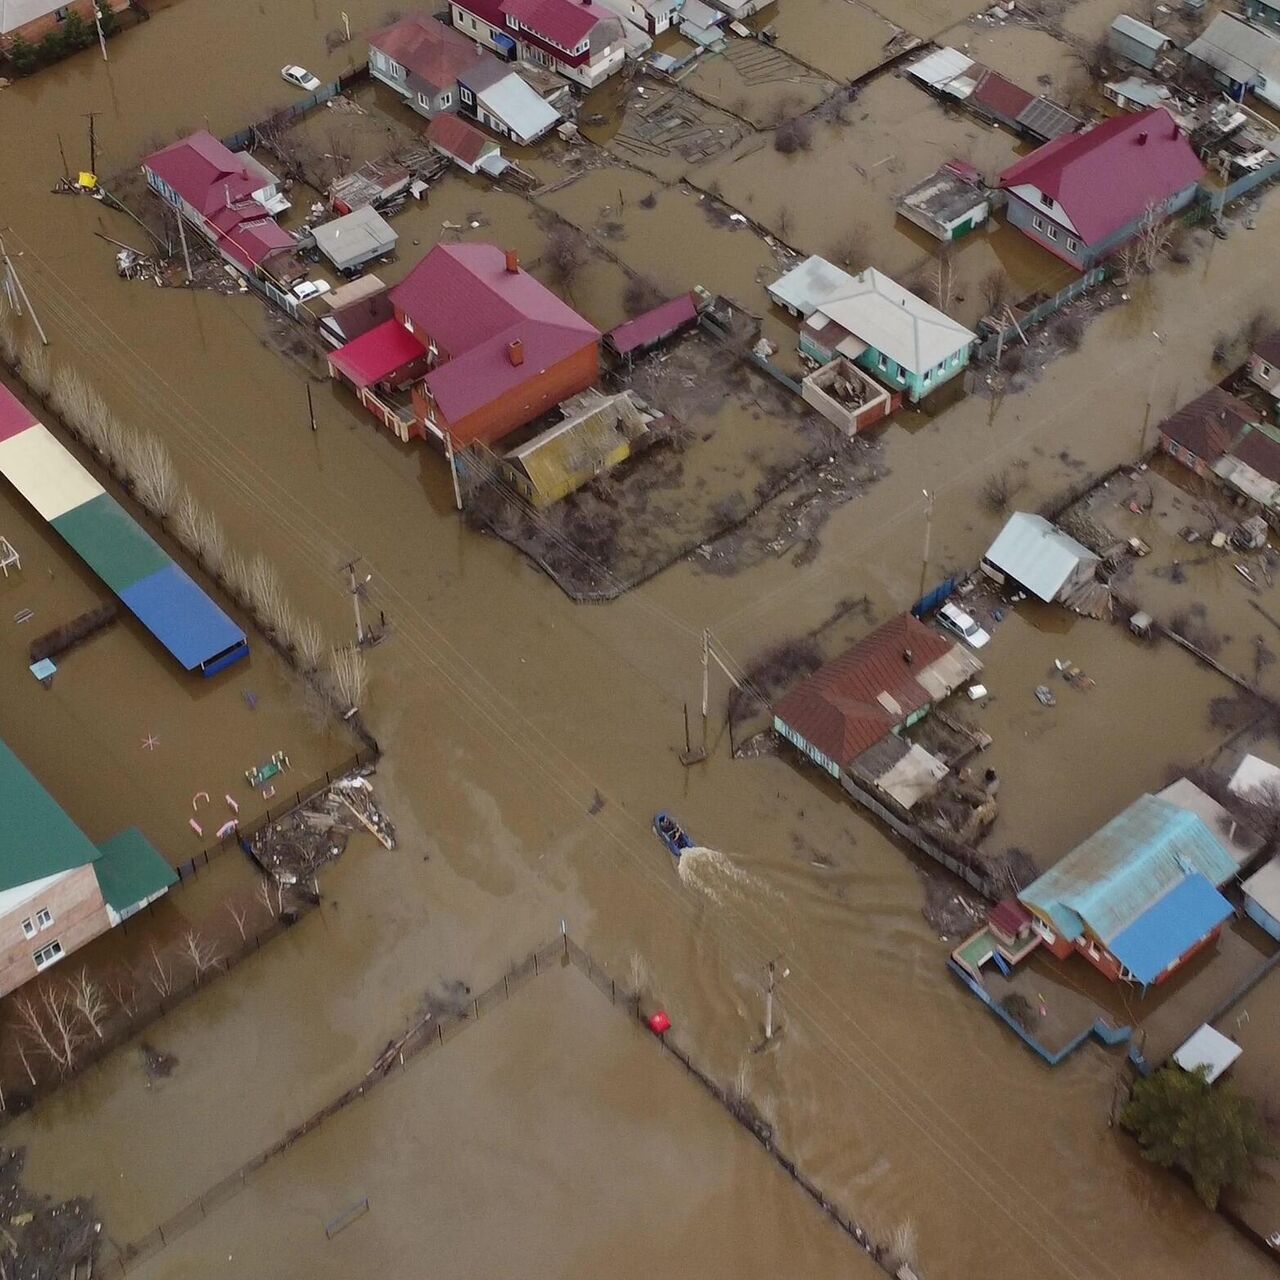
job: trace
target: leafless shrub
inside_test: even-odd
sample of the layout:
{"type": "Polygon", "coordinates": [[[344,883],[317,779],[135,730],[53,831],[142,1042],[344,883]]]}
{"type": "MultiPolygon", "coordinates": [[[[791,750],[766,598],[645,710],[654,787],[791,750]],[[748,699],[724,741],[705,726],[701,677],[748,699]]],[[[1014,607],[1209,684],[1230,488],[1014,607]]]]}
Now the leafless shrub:
{"type": "Polygon", "coordinates": [[[629,316],[637,316],[657,306],[662,300],[662,295],[651,281],[640,275],[630,278],[624,292],[623,305],[629,316]]]}
{"type": "Polygon", "coordinates": [[[49,394],[52,383],[52,363],[46,348],[35,339],[29,339],[22,348],[20,362],[23,379],[34,392],[43,398],[49,394]]]}
{"type": "Polygon", "coordinates": [[[1264,309],[1254,313],[1245,326],[1241,336],[1248,352],[1256,348],[1261,341],[1275,331],[1277,323],[1272,313],[1264,309]]]}
{"type": "Polygon", "coordinates": [[[343,28],[329,30],[325,36],[325,43],[327,51],[331,53],[342,46],[348,43],[348,36],[343,28]]]}
{"type": "Polygon", "coordinates": [[[1071,51],[1071,56],[1093,81],[1104,82],[1109,78],[1111,73],[1110,69],[1113,56],[1106,35],[1074,47],[1071,51]]]}
{"type": "Polygon", "coordinates": [[[865,228],[859,226],[853,226],[841,232],[834,241],[831,248],[832,260],[838,265],[850,268],[867,257],[865,228]]]}
{"type": "Polygon", "coordinates": [[[138,990],[135,974],[126,966],[113,971],[107,981],[107,987],[113,1000],[126,1017],[131,1018],[136,1015],[138,1007],[138,990]]]}
{"type": "Polygon", "coordinates": [[[1022,370],[1026,361],[1026,348],[1020,345],[1010,345],[1005,348],[1001,360],[1001,367],[1008,375],[1014,375],[1022,370]]]}
{"type": "Polygon", "coordinates": [[[797,109],[803,105],[803,101],[795,92],[789,91],[780,95],[770,106],[765,116],[766,125],[780,126],[796,113],[797,109]]]}
{"type": "Polygon", "coordinates": [[[313,618],[304,618],[297,622],[295,630],[295,646],[304,671],[311,672],[317,670],[323,658],[325,646],[323,631],[313,618]]]}
{"type": "Polygon", "coordinates": [[[783,204],[779,209],[776,220],[778,232],[781,237],[787,238],[794,227],[794,217],[789,205],[783,204]]]}
{"type": "Polygon", "coordinates": [[[639,206],[647,210],[651,210],[657,206],[658,198],[656,192],[650,192],[639,199],[639,206]]]}
{"type": "Polygon", "coordinates": [[[279,575],[273,566],[259,553],[252,558],[248,570],[248,598],[250,607],[261,623],[272,630],[279,631],[287,617],[288,609],[279,575]]]}
{"type": "Polygon", "coordinates": [[[1054,325],[1054,332],[1058,340],[1066,351],[1071,352],[1078,350],[1082,343],[1085,329],[1084,321],[1081,317],[1073,313],[1062,315],[1054,325]]]}
{"type": "Polygon", "coordinates": [[[1023,487],[1024,481],[1009,468],[1004,468],[987,478],[982,485],[981,494],[983,503],[987,510],[993,514],[1001,514],[1008,511],[1013,497],[1023,487]]]}
{"type": "Polygon", "coordinates": [[[11,369],[18,363],[20,343],[17,321],[12,311],[7,308],[0,298],[0,360],[11,369]]]}
{"type": "Polygon", "coordinates": [[[60,365],[51,374],[48,397],[50,402],[72,431],[79,435],[82,430],[82,424],[87,414],[91,392],[86,380],[74,366],[60,365]]]}
{"type": "Polygon", "coordinates": [[[774,136],[774,148],[782,154],[791,154],[800,150],[808,150],[813,144],[813,126],[808,117],[798,117],[779,123],[774,136]]]}
{"type": "Polygon", "coordinates": [[[282,885],[268,877],[264,876],[258,882],[256,893],[257,898],[263,905],[269,917],[273,920],[283,913],[283,890],[282,885]]]}
{"type": "Polygon", "coordinates": [[[228,900],[224,905],[235,924],[242,942],[247,938],[247,907],[237,900],[228,900]]]}
{"type": "Polygon", "coordinates": [[[240,603],[247,604],[249,599],[249,583],[250,579],[248,562],[238,551],[229,550],[223,561],[222,575],[225,586],[240,603]]]}
{"type": "Polygon", "coordinates": [[[155,516],[162,518],[168,515],[177,500],[181,490],[178,474],[168,450],[156,437],[148,433],[139,437],[137,447],[134,453],[132,479],[135,493],[143,506],[155,516]]]}
{"type": "Polygon", "coordinates": [[[1001,311],[1010,303],[1012,290],[1011,282],[1007,274],[1003,269],[996,267],[988,271],[983,277],[980,283],[980,291],[989,312],[994,313],[1001,311]]]}
{"type": "Polygon", "coordinates": [[[96,1037],[100,1040],[104,1038],[103,1025],[110,1012],[111,1006],[106,994],[101,985],[89,976],[87,968],[83,968],[70,983],[70,990],[75,1009],[96,1037]]]}
{"type": "Polygon", "coordinates": [[[352,648],[333,649],[329,663],[329,676],[336,701],[341,710],[353,709],[359,706],[367,686],[367,664],[363,652],[352,648]]]}
{"type": "Polygon", "coordinates": [[[170,528],[181,545],[192,554],[198,554],[201,512],[198,504],[189,490],[183,489],[173,504],[171,511],[170,528]]]}
{"type": "Polygon", "coordinates": [[[167,957],[161,954],[153,941],[149,945],[148,960],[145,965],[145,977],[162,998],[170,994],[173,984],[172,968],[167,957]]]}
{"type": "Polygon", "coordinates": [[[219,966],[221,959],[221,950],[217,943],[206,938],[195,929],[187,929],[183,935],[181,942],[181,953],[184,960],[191,965],[197,982],[211,969],[219,966]]]}
{"type": "Polygon", "coordinates": [[[912,1219],[908,1218],[895,1226],[883,1250],[882,1262],[890,1274],[897,1275],[905,1268],[910,1268],[914,1271],[918,1266],[918,1238],[916,1228],[912,1219]]]}
{"type": "Polygon", "coordinates": [[[567,225],[559,224],[550,233],[544,253],[544,261],[554,284],[569,289],[585,264],[586,254],[584,239],[581,232],[567,225]]]}
{"type": "Polygon", "coordinates": [[[196,526],[196,554],[200,560],[211,573],[218,574],[224,565],[228,550],[226,535],[216,518],[206,510],[198,507],[196,526]]]}

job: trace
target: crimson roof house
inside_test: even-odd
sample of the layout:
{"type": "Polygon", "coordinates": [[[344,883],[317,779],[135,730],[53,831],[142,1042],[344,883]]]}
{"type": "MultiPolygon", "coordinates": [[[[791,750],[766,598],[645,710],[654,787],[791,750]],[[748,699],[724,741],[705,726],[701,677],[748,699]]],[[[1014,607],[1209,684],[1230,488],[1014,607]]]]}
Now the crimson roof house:
{"type": "Polygon", "coordinates": [[[1077,268],[1087,269],[1136,236],[1149,216],[1167,217],[1190,204],[1205,170],[1169,112],[1163,107],[1107,120],[1087,132],[1060,136],[1013,164],[1001,174],[997,184],[1008,192],[1008,219],[1034,241],[1077,268]]]}
{"type": "Polygon", "coordinates": [[[274,254],[295,248],[295,238],[276,223],[275,216],[289,207],[289,202],[280,194],[278,179],[248,153],[234,153],[206,131],[199,131],[146,157],[141,164],[150,188],[209,240],[226,260],[251,277],[270,275],[263,265],[274,254]]]}
{"type": "Polygon", "coordinates": [[[526,61],[548,68],[586,88],[592,88],[620,69],[625,59],[623,22],[617,15],[587,0],[577,4],[572,0],[450,0],[451,23],[464,34],[507,59],[526,61]]]}
{"type": "Polygon", "coordinates": [[[367,408],[404,441],[412,437],[435,439],[447,448],[492,445],[595,382],[599,369],[600,332],[521,268],[515,254],[484,244],[436,245],[390,296],[395,317],[328,356],[330,375],[351,385],[367,408]],[[410,403],[404,403],[404,390],[411,390],[410,403]]]}

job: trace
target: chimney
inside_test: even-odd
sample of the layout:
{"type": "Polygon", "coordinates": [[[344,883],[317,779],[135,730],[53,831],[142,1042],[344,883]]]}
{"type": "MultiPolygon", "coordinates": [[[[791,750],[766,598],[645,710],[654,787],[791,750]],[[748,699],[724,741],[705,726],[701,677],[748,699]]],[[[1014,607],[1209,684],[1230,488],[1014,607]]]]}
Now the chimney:
{"type": "Polygon", "coordinates": [[[508,249],[505,253],[505,271],[513,274],[519,272],[519,260],[517,251],[513,249],[508,249]]]}
{"type": "Polygon", "coordinates": [[[1145,146],[1148,140],[1148,132],[1144,130],[1137,135],[1136,143],[1140,146],[1145,146]]]}
{"type": "Polygon", "coordinates": [[[508,358],[513,367],[520,367],[524,362],[523,342],[518,338],[509,342],[507,349],[508,358]]]}

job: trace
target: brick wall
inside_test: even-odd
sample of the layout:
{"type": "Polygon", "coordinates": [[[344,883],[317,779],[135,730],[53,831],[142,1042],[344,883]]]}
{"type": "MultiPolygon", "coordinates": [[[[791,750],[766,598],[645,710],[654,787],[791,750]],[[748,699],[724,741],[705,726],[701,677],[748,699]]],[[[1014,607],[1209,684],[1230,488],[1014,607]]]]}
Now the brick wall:
{"type": "MultiPolygon", "coordinates": [[[[0,38],[6,46],[18,35],[33,45],[60,25],[61,19],[55,16],[59,9],[74,10],[92,24],[95,16],[93,0],[68,0],[64,5],[51,5],[49,12],[28,22],[0,38]]],[[[118,13],[128,8],[128,0],[108,0],[110,8],[118,13]]]]}
{"type": "Polygon", "coordinates": [[[37,971],[33,958],[34,952],[55,941],[61,943],[65,957],[111,927],[93,866],[87,865],[71,872],[40,894],[0,918],[0,996],[7,994],[36,975],[37,971]],[[24,936],[20,922],[43,908],[49,910],[54,918],[51,926],[38,932],[30,940],[24,936]]]}

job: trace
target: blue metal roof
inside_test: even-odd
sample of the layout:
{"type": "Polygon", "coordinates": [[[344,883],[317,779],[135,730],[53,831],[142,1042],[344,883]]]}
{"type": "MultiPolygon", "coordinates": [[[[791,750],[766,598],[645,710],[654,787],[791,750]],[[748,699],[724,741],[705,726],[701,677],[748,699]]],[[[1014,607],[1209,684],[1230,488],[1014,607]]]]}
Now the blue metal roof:
{"type": "Polygon", "coordinates": [[[1234,913],[1230,903],[1198,872],[1187,876],[1167,892],[1110,942],[1109,949],[1119,962],[1143,985],[1150,984],[1191,947],[1234,913]]]}
{"type": "Polygon", "coordinates": [[[179,566],[171,564],[119,592],[120,598],[139,620],[188,671],[198,670],[229,649],[246,645],[245,634],[179,566]]]}
{"type": "Polygon", "coordinates": [[[1140,917],[1158,899],[1192,873],[1198,873],[1213,887],[1222,885],[1236,874],[1236,863],[1199,816],[1158,797],[1146,794],[1082,843],[1019,895],[1024,904],[1046,917],[1066,940],[1076,940],[1088,929],[1106,945],[1140,917]]]}

